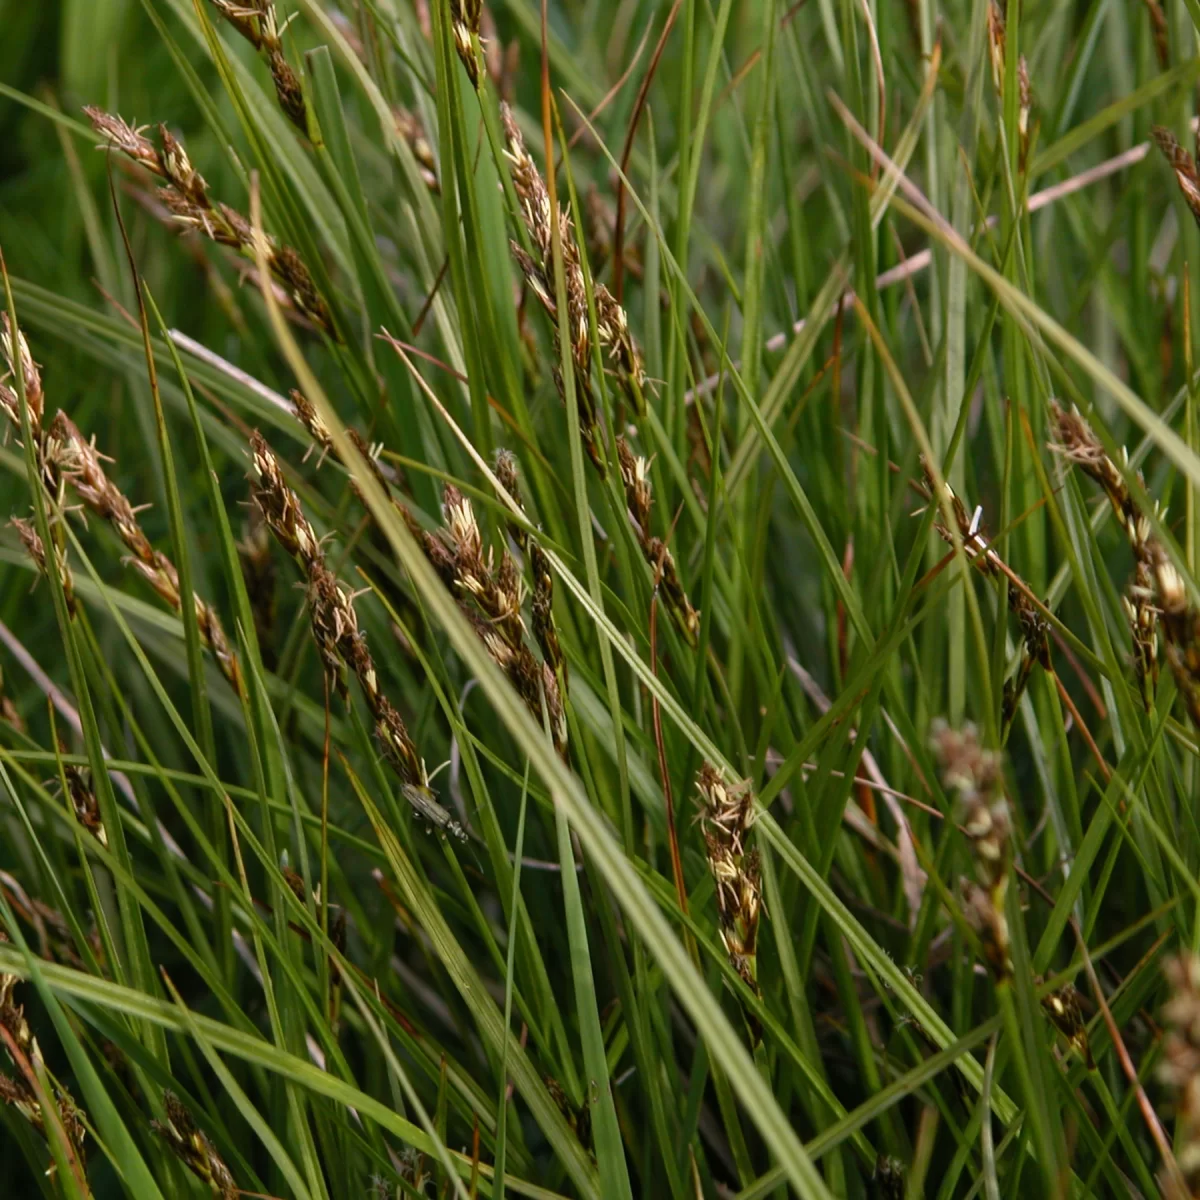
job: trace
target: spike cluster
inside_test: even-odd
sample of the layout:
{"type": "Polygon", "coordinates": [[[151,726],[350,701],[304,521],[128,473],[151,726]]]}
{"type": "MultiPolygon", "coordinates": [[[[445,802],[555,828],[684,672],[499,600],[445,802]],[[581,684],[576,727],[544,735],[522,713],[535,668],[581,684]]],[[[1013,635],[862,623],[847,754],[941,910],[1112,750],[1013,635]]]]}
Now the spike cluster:
{"type": "MultiPolygon", "coordinates": [[[[86,440],[68,414],[59,409],[52,424],[50,436],[59,470],[87,509],[109,523],[129,552],[126,561],[144,578],[165,603],[178,613],[182,606],[177,569],[169,558],[153,548],[137,519],[135,510],[126,497],[107,476],[93,440],[86,440]]],[[[213,655],[223,675],[240,696],[245,691],[238,655],[230,645],[222,624],[214,609],[197,595],[193,595],[194,611],[201,639],[213,655]]]]}
{"type": "MultiPolygon", "coordinates": [[[[1088,423],[1077,410],[1068,411],[1052,401],[1051,412],[1055,440],[1049,445],[1052,450],[1080,469],[1103,489],[1130,544],[1135,564],[1135,574],[1122,600],[1132,634],[1135,667],[1145,706],[1149,711],[1158,677],[1157,641],[1158,613],[1155,607],[1155,564],[1162,551],[1152,533],[1150,523],[1127,486],[1123,473],[1109,457],[1088,423]]],[[[1167,513],[1156,506],[1155,514],[1161,521],[1167,513]]],[[[1126,469],[1128,465],[1128,454],[1123,448],[1126,469]]]]}
{"type": "Polygon", "coordinates": [[[565,756],[567,737],[566,721],[555,667],[550,657],[540,664],[526,643],[522,607],[526,588],[519,569],[507,548],[502,550],[497,564],[491,548],[484,553],[481,533],[470,502],[453,484],[445,485],[443,497],[444,530],[430,541],[440,541],[439,561],[448,562],[453,588],[491,657],[502,668],[536,720],[541,723],[543,694],[555,747],[565,756]]]}
{"type": "MultiPolygon", "coordinates": [[[[1020,624],[1023,644],[1022,657],[1015,676],[1005,682],[1002,715],[1005,729],[1011,724],[1035,666],[1040,666],[1047,671],[1052,670],[1048,623],[1025,589],[1014,583],[1007,589],[1008,605],[1020,624]]],[[[969,518],[965,507],[948,482],[943,482],[943,495],[951,510],[965,554],[982,576],[993,579],[1006,576],[1013,581],[1017,578],[992,546],[986,528],[982,525],[979,512],[969,518]]],[[[937,483],[929,464],[922,455],[923,484],[913,484],[928,500],[937,494],[937,483]]],[[[942,506],[938,503],[933,524],[936,532],[948,545],[954,545],[954,538],[944,519],[942,506]]]]}
{"type": "Polygon", "coordinates": [[[715,886],[721,937],[731,964],[754,994],[760,994],[757,978],[757,939],[761,905],[760,866],[757,850],[747,848],[747,836],[753,820],[753,796],[747,781],[735,787],[727,785],[720,771],[706,762],[697,775],[696,785],[700,807],[700,819],[706,847],[706,855],[715,886]]]}
{"type": "MultiPolygon", "coordinates": [[[[1161,1080],[1174,1093],[1177,1122],[1175,1141],[1176,1162],[1188,1186],[1187,1196],[1200,1195],[1200,958],[1188,952],[1167,961],[1164,970],[1172,993],[1162,1009],[1162,1018],[1169,1031],[1163,1041],[1163,1055],[1158,1074],[1161,1080]]],[[[1164,1188],[1164,1195],[1177,1195],[1174,1191],[1164,1188]]]]}
{"type": "MultiPolygon", "coordinates": [[[[557,343],[558,300],[555,285],[551,204],[545,181],[530,155],[510,107],[502,103],[501,110],[514,186],[521,205],[522,217],[535,252],[531,256],[514,241],[510,245],[527,283],[551,317],[557,343]]],[[[601,473],[605,470],[594,398],[591,386],[591,345],[586,286],[580,251],[570,216],[560,208],[558,226],[561,240],[570,345],[586,449],[601,473]]],[[[639,413],[644,411],[645,371],[641,353],[630,331],[626,312],[602,283],[593,280],[597,336],[610,365],[639,413]]]]}
{"type": "Polygon", "coordinates": [[[232,1200],[240,1194],[231,1171],[209,1138],[196,1125],[191,1113],[175,1093],[166,1089],[162,1095],[167,1121],[152,1120],[151,1129],[167,1143],[171,1150],[192,1173],[210,1187],[213,1195],[221,1200],[232,1200]]]}
{"type": "MultiPolygon", "coordinates": [[[[211,199],[207,183],[191,163],[182,145],[162,123],[158,127],[161,151],[142,133],[145,127],[135,128],[119,117],[87,105],[83,110],[104,142],[101,148],[114,148],[164,182],[156,194],[180,227],[198,232],[215,243],[234,249],[248,259],[255,260],[255,237],[250,221],[235,209],[211,199]]],[[[296,250],[264,234],[268,267],[282,294],[300,314],[326,333],[333,333],[332,317],[306,267],[296,250]]]]}
{"type": "Polygon", "coordinates": [[[279,24],[272,0],[209,0],[212,5],[235,31],[252,45],[268,65],[279,103],[283,111],[301,133],[308,135],[307,108],[299,78],[284,55],[281,36],[284,28],[279,24]]]}
{"type": "Polygon", "coordinates": [[[650,533],[650,518],[653,499],[647,459],[634,454],[624,437],[618,437],[616,441],[620,471],[628,510],[643,556],[655,573],[656,584],[689,645],[696,646],[700,624],[700,614],[692,605],[680,579],[674,559],[666,543],[650,533]]]}
{"type": "Polygon", "coordinates": [[[1001,754],[981,747],[975,727],[968,724],[960,733],[939,720],[933,725],[931,745],[947,789],[957,794],[962,827],[971,844],[976,880],[960,879],[960,894],[964,915],[980,937],[997,981],[1009,978],[1012,972],[1011,949],[1005,906],[1012,855],[1012,823],[1003,785],[1001,754]]]}
{"type": "MultiPolygon", "coordinates": [[[[528,549],[535,582],[532,604],[534,632],[545,658],[540,664],[526,643],[522,608],[526,589],[518,565],[507,549],[502,549],[498,561],[491,547],[485,550],[471,502],[451,483],[443,491],[443,528],[435,533],[424,528],[410,509],[395,494],[375,455],[355,429],[346,432],[374,473],[375,478],[446,587],[455,596],[492,659],[503,671],[540,725],[543,694],[555,746],[565,756],[568,730],[561,696],[568,675],[552,613],[552,579],[547,558],[535,539],[526,540],[523,528],[512,524],[514,540],[521,549],[528,549]]],[[[291,393],[297,416],[322,454],[335,448],[330,433],[311,403],[299,392],[291,393]]],[[[519,501],[515,459],[502,451],[496,467],[509,480],[506,489],[519,501]]],[[[359,487],[351,480],[351,486],[367,508],[359,487]]]]}
{"type": "Polygon", "coordinates": [[[387,761],[401,781],[403,793],[416,812],[429,824],[464,839],[463,829],[433,797],[424,763],[400,715],[380,688],[374,662],[359,627],[355,606],[327,565],[321,543],[304,513],[297,496],[286,483],[277,457],[257,430],[251,435],[254,475],[252,497],[273,535],[303,569],[312,631],[327,680],[348,703],[347,668],[357,679],[374,721],[374,731],[387,761]]]}
{"type": "MultiPolygon", "coordinates": [[[[5,1043],[9,1059],[17,1070],[15,1076],[0,1072],[0,1100],[16,1110],[39,1135],[47,1137],[46,1114],[31,1081],[46,1070],[40,1047],[25,1017],[23,1007],[15,998],[15,991],[20,979],[15,975],[0,972],[0,1022],[6,1033],[5,1043]]],[[[87,1127],[69,1090],[56,1079],[52,1079],[54,1110],[53,1117],[64,1133],[75,1162],[81,1166],[84,1162],[83,1147],[87,1127]]],[[[8,943],[8,936],[0,930],[0,942],[8,943]]],[[[56,1166],[52,1163],[49,1173],[53,1174],[56,1166]]]]}

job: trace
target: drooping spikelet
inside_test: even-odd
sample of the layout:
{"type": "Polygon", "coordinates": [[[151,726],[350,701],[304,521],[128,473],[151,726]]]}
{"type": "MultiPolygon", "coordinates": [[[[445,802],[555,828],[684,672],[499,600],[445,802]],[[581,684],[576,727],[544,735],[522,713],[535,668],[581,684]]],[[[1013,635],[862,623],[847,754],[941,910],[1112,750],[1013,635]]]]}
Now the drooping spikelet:
{"type": "MultiPolygon", "coordinates": [[[[109,523],[129,552],[126,560],[177,614],[182,606],[177,569],[169,558],[153,548],[136,517],[136,511],[125,496],[107,476],[94,442],[85,438],[68,415],[59,409],[50,428],[56,461],[63,476],[87,509],[109,523]]],[[[201,640],[212,653],[223,675],[238,694],[243,694],[244,684],[239,659],[229,643],[220,619],[213,608],[197,595],[193,594],[194,611],[201,640]]]]}
{"type": "Polygon", "coordinates": [[[650,533],[650,517],[653,500],[647,460],[634,454],[624,437],[618,437],[616,441],[619,465],[632,527],[646,561],[654,572],[656,585],[689,645],[696,646],[700,625],[700,614],[692,605],[683,586],[671,551],[661,539],[650,533]]]}
{"type": "Polygon", "coordinates": [[[696,786],[701,809],[700,818],[710,871],[714,880],[721,938],[732,966],[755,994],[760,994],[757,979],[757,938],[761,906],[760,868],[757,851],[747,846],[748,833],[753,821],[753,797],[748,782],[730,787],[716,767],[706,762],[697,775],[696,786]]]}
{"type": "Polygon", "coordinates": [[[307,600],[313,634],[327,679],[346,700],[349,695],[343,668],[347,668],[356,676],[374,723],[374,730],[386,760],[401,781],[403,794],[418,815],[428,823],[463,840],[464,830],[436,800],[422,759],[400,715],[381,689],[373,660],[359,627],[353,601],[326,565],[321,542],[304,513],[298,498],[285,481],[279,462],[262,435],[255,431],[251,437],[254,473],[252,497],[279,543],[297,560],[305,576],[307,600]]]}
{"type": "Polygon", "coordinates": [[[1004,792],[1000,753],[982,748],[975,727],[968,724],[960,733],[939,720],[934,724],[930,741],[947,789],[957,793],[962,827],[971,844],[976,880],[960,879],[960,898],[967,921],[979,935],[997,981],[1007,979],[1012,974],[1011,949],[1005,906],[1012,853],[1012,822],[1004,792]]]}
{"type": "Polygon", "coordinates": [[[209,1138],[196,1125],[191,1113],[175,1093],[168,1090],[162,1094],[167,1121],[151,1121],[151,1129],[166,1142],[172,1151],[194,1175],[209,1186],[214,1196],[222,1200],[234,1200],[239,1194],[233,1175],[209,1138]]]}
{"type": "MultiPolygon", "coordinates": [[[[1124,475],[1108,455],[1088,423],[1077,410],[1068,411],[1052,401],[1051,414],[1054,438],[1049,447],[1087,475],[1103,489],[1130,544],[1135,564],[1135,574],[1122,600],[1132,635],[1136,672],[1146,708],[1150,709],[1158,676],[1157,645],[1158,614],[1154,604],[1154,566],[1160,552],[1150,523],[1126,483],[1124,475]]],[[[1155,509],[1159,519],[1164,519],[1167,513],[1155,509]]]]}
{"type": "MultiPolygon", "coordinates": [[[[83,110],[96,130],[105,140],[101,147],[116,149],[163,181],[156,195],[181,228],[194,230],[215,243],[232,248],[249,260],[255,260],[255,232],[246,217],[229,206],[212,200],[205,181],[192,165],[181,143],[161,123],[158,128],[162,152],[143,134],[144,127],[134,128],[121,118],[89,105],[83,110]]],[[[287,302],[322,331],[333,334],[332,317],[301,257],[294,249],[265,234],[267,265],[287,302]]]]}
{"type": "Polygon", "coordinates": [[[279,24],[272,0],[209,0],[213,6],[239,35],[246,39],[263,58],[269,67],[280,107],[301,133],[309,134],[307,108],[299,78],[284,55],[281,36],[284,28],[279,24]]]}

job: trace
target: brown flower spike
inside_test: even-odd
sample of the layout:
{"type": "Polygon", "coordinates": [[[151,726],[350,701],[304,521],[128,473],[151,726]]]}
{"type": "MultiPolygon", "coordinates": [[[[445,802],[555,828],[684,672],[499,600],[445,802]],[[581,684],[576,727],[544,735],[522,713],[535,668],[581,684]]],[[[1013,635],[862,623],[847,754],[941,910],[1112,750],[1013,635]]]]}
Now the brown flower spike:
{"type": "MultiPolygon", "coordinates": [[[[160,123],[158,130],[162,152],[142,133],[119,117],[87,105],[83,110],[104,140],[103,147],[116,149],[164,182],[156,194],[181,228],[194,230],[215,243],[232,248],[251,261],[255,259],[254,231],[246,217],[228,206],[212,200],[203,177],[193,167],[181,143],[160,123]]],[[[324,332],[334,334],[332,318],[306,266],[294,249],[266,235],[268,267],[282,294],[295,310],[324,332]]]]}
{"type": "Polygon", "coordinates": [[[356,676],[374,722],[374,730],[386,760],[401,781],[403,794],[419,816],[433,826],[465,840],[465,831],[436,800],[422,759],[400,715],[380,688],[375,665],[359,627],[354,603],[325,563],[324,550],[298,499],[285,480],[277,457],[257,430],[251,435],[254,475],[252,498],[277,540],[299,564],[306,578],[306,595],[313,635],[328,682],[348,701],[345,668],[356,676]]]}

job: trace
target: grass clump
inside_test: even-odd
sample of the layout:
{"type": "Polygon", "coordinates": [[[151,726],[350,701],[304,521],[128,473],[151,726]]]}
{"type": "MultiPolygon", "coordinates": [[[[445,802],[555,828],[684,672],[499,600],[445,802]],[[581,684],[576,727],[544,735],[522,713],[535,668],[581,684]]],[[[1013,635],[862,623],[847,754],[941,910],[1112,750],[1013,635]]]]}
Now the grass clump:
{"type": "Polygon", "coordinates": [[[812,4],[149,0],[25,5],[0,2],[0,424],[0,567],[0,1154],[11,1194],[81,1197],[759,1197],[1200,1195],[1197,878],[1200,862],[1200,416],[1195,358],[1200,251],[1194,5],[812,4]]]}

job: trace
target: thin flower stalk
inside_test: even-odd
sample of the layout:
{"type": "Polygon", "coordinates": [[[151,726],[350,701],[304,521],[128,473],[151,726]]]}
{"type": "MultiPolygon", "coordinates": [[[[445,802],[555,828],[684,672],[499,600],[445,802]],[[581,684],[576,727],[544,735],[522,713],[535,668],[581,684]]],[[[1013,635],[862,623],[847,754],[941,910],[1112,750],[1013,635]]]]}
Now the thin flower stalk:
{"type": "MultiPolygon", "coordinates": [[[[1104,491],[1130,544],[1135,564],[1134,576],[1122,600],[1132,636],[1136,674],[1145,707],[1149,712],[1158,678],[1158,611],[1155,606],[1155,564],[1159,556],[1159,546],[1152,533],[1151,524],[1127,485],[1124,474],[1108,455],[1088,423],[1077,410],[1067,410],[1052,402],[1051,415],[1054,438],[1049,447],[1068,463],[1078,467],[1104,491]]],[[[1156,506],[1155,513],[1161,521],[1167,513],[1156,506]]],[[[1123,449],[1126,467],[1128,463],[1128,453],[1123,449]]]]}
{"type": "Polygon", "coordinates": [[[976,879],[960,878],[960,897],[964,916],[980,938],[997,982],[1009,979],[1012,973],[1011,945],[1005,907],[1012,857],[1012,821],[1004,789],[1000,753],[982,748],[975,727],[968,724],[960,733],[939,720],[932,729],[931,743],[946,788],[957,795],[962,827],[970,842],[976,879]]]}
{"type": "Polygon", "coordinates": [[[380,687],[376,667],[360,629],[353,601],[327,566],[321,542],[304,513],[298,498],[285,481],[279,461],[257,430],[251,436],[254,472],[252,498],[278,542],[299,564],[304,574],[312,632],[328,683],[348,702],[345,669],[355,676],[366,701],[384,757],[401,782],[402,793],[420,817],[433,826],[462,839],[466,835],[456,820],[438,803],[431,788],[425,765],[400,715],[380,687]]]}
{"type": "Polygon", "coordinates": [[[268,65],[281,109],[301,133],[308,135],[308,112],[299,77],[284,55],[282,43],[283,26],[279,24],[272,0],[209,0],[213,6],[236,32],[251,44],[268,65]]]}
{"type": "MultiPolygon", "coordinates": [[[[217,244],[229,247],[251,261],[255,259],[255,234],[248,219],[230,206],[212,200],[207,183],[191,163],[182,145],[162,123],[158,127],[161,151],[143,134],[144,127],[134,128],[119,117],[89,105],[83,109],[97,133],[104,138],[101,148],[114,148],[164,182],[156,194],[179,227],[197,232],[217,244]]],[[[312,324],[326,333],[333,333],[332,317],[305,264],[294,249],[265,234],[268,269],[289,303],[312,324]]]]}
{"type": "Polygon", "coordinates": [[[195,1176],[208,1185],[213,1195],[221,1200],[232,1200],[240,1194],[231,1171],[206,1134],[197,1127],[191,1113],[175,1093],[168,1090],[163,1092],[163,1103],[166,1115],[166,1121],[151,1121],[151,1130],[164,1140],[174,1154],[195,1176]]]}
{"type": "Polygon", "coordinates": [[[650,518],[653,501],[647,459],[635,455],[623,437],[617,437],[618,460],[629,514],[634,532],[645,559],[655,573],[656,585],[687,642],[694,647],[697,643],[701,615],[692,605],[683,586],[671,551],[664,542],[650,532],[650,518]]]}
{"type": "MultiPolygon", "coordinates": [[[[126,561],[143,577],[166,604],[178,613],[182,606],[177,568],[166,555],[154,549],[137,519],[137,512],[126,497],[107,476],[93,440],[85,439],[71,418],[60,409],[53,420],[50,434],[56,460],[62,475],[88,510],[109,523],[129,552],[126,561]]],[[[221,672],[238,695],[244,694],[244,681],[238,656],[231,646],[217,612],[198,595],[193,594],[194,611],[201,640],[213,655],[221,672]]]]}

